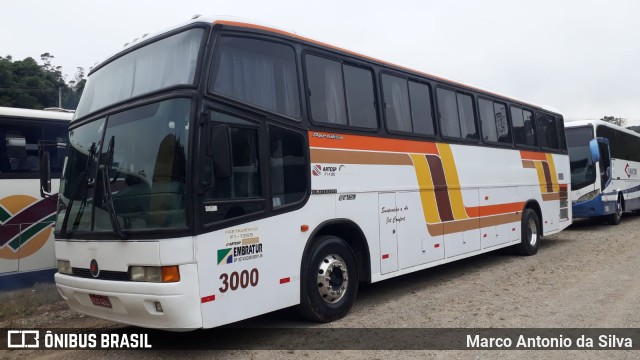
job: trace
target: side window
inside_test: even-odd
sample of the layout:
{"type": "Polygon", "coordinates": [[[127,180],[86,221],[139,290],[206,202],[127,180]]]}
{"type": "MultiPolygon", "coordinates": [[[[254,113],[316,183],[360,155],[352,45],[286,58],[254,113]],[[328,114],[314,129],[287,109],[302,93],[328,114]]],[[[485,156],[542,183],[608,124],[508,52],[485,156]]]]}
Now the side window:
{"type": "Polygon", "coordinates": [[[388,128],[392,130],[407,132],[412,132],[411,109],[409,102],[409,94],[406,80],[393,76],[382,74],[382,80],[385,114],[388,128]]]}
{"type": "Polygon", "coordinates": [[[347,125],[346,103],[344,95],[342,69],[339,62],[311,55],[305,56],[306,64],[306,74],[308,85],[308,93],[310,104],[312,119],[318,122],[333,124],[347,125]]]}
{"type": "Polygon", "coordinates": [[[476,127],[472,101],[472,96],[443,89],[437,89],[438,102],[440,123],[442,130],[444,136],[468,139],[478,139],[478,135],[476,127]]]}
{"type": "Polygon", "coordinates": [[[231,155],[232,172],[230,178],[215,178],[208,163],[203,172],[203,181],[210,182],[211,185],[204,195],[205,204],[210,205],[204,214],[205,222],[220,221],[258,212],[265,209],[265,203],[262,188],[261,173],[259,165],[259,130],[256,124],[237,117],[217,112],[211,112],[211,120],[216,123],[223,123],[228,124],[231,155]]]}
{"type": "Polygon", "coordinates": [[[307,191],[307,182],[306,178],[307,168],[305,157],[305,138],[299,133],[274,126],[270,126],[270,172],[272,203],[274,210],[289,204],[296,203],[304,198],[307,191]]]}
{"type": "Polygon", "coordinates": [[[68,126],[65,124],[56,124],[51,126],[47,126],[44,134],[43,149],[49,152],[50,156],[50,166],[52,177],[60,177],[64,163],[64,160],[67,155],[68,149],[67,150],[68,138],[68,126]]]}
{"type": "Polygon", "coordinates": [[[414,133],[430,135],[435,135],[431,105],[431,91],[429,86],[427,85],[411,81],[409,81],[409,88],[413,129],[414,133]]]}
{"type": "Polygon", "coordinates": [[[533,112],[512,106],[511,109],[515,142],[517,145],[536,146],[535,130],[533,116],[533,112]]]}
{"type": "Polygon", "coordinates": [[[542,114],[538,113],[536,119],[539,145],[544,148],[559,150],[559,144],[556,123],[555,117],[550,115],[542,114]]]}
{"type": "Polygon", "coordinates": [[[377,118],[376,114],[375,103],[373,79],[371,71],[347,65],[343,65],[344,77],[347,101],[348,114],[349,118],[349,125],[364,128],[377,128],[377,118]]]}
{"type": "Polygon", "coordinates": [[[11,122],[0,124],[0,173],[9,174],[18,174],[22,177],[37,177],[39,173],[39,145],[44,150],[48,151],[50,155],[51,176],[59,179],[67,152],[68,134],[68,124],[51,121],[42,121],[43,125],[22,125],[11,122]]]}
{"type": "Polygon", "coordinates": [[[567,150],[567,146],[565,132],[564,123],[563,118],[560,116],[556,118],[557,127],[556,125],[556,127],[558,132],[560,145],[560,149],[563,150],[567,150]]]}
{"type": "Polygon", "coordinates": [[[210,87],[210,91],[271,111],[293,118],[299,119],[301,115],[299,96],[299,90],[294,49],[289,46],[269,41],[227,36],[223,36],[219,41],[213,63],[213,76],[210,87]]]}
{"type": "Polygon", "coordinates": [[[428,85],[406,80],[398,77],[382,74],[382,85],[385,104],[385,114],[388,128],[392,130],[406,132],[411,132],[419,134],[433,135],[434,131],[431,107],[431,95],[428,85]]]}
{"type": "Polygon", "coordinates": [[[345,125],[362,128],[377,128],[377,114],[375,104],[374,86],[372,72],[369,70],[340,63],[340,62],[312,55],[306,55],[305,58],[307,83],[308,87],[307,91],[311,110],[311,116],[314,121],[323,123],[345,125]]]}
{"type": "Polygon", "coordinates": [[[507,119],[506,106],[503,104],[483,99],[479,99],[478,103],[481,122],[483,140],[489,142],[498,142],[508,144],[512,143],[507,119]]]}

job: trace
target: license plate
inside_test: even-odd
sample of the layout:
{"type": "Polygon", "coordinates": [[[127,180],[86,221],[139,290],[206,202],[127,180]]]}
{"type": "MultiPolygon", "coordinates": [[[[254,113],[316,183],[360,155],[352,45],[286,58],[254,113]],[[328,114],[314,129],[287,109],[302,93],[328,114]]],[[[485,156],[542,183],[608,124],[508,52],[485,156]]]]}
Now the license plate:
{"type": "Polygon", "coordinates": [[[99,295],[89,294],[90,299],[92,303],[96,306],[99,306],[108,308],[112,308],[112,305],[108,297],[106,296],[99,295]]]}

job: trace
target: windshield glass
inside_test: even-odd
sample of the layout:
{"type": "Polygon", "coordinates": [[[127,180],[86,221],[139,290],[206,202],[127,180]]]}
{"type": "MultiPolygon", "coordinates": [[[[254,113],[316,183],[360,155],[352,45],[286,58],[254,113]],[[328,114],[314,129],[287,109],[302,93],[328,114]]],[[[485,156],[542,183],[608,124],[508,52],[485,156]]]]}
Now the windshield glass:
{"type": "Polygon", "coordinates": [[[70,130],[70,150],[62,178],[56,230],[64,232],[81,231],[116,231],[116,227],[123,230],[140,230],[156,228],[186,228],[186,171],[191,100],[179,98],[167,100],[118,113],[70,130]]]}
{"type": "Polygon", "coordinates": [[[89,76],[75,114],[75,118],[79,118],[108,106],[130,98],[177,85],[189,85],[193,84],[200,47],[205,29],[195,28],[177,34],[155,42],[133,51],[113,61],[89,76]]]}
{"type": "Polygon", "coordinates": [[[572,190],[579,189],[594,183],[596,179],[596,172],[594,163],[592,162],[589,144],[590,140],[594,139],[593,130],[591,127],[566,128],[566,137],[570,159],[571,179],[572,190]]]}

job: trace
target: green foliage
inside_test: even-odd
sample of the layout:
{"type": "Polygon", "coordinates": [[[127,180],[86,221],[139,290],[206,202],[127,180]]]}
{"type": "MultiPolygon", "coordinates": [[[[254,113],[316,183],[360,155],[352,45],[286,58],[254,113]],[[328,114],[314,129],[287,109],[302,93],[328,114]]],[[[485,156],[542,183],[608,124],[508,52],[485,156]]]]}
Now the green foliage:
{"type": "Polygon", "coordinates": [[[52,65],[53,55],[47,52],[40,55],[43,65],[39,64],[31,57],[15,61],[9,54],[5,57],[0,56],[0,106],[40,109],[59,106],[59,97],[61,94],[62,107],[72,110],[76,108],[85,83],[83,68],[79,68],[74,81],[67,84],[61,72],[61,67],[52,65]]]}
{"type": "Polygon", "coordinates": [[[627,121],[627,119],[626,118],[622,118],[611,116],[604,116],[604,117],[599,120],[601,120],[617,125],[623,127],[626,125],[627,121]]]}

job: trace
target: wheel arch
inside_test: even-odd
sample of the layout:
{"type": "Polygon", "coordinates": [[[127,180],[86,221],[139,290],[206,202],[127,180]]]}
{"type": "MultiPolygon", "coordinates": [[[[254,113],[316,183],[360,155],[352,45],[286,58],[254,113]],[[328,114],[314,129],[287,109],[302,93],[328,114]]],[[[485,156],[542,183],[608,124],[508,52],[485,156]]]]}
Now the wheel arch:
{"type": "Polygon", "coordinates": [[[542,213],[541,208],[538,202],[539,201],[533,200],[535,199],[531,199],[526,202],[524,207],[523,208],[523,213],[526,208],[531,209],[537,214],[539,220],[540,232],[540,237],[544,237],[544,222],[542,213]]]}
{"type": "Polygon", "coordinates": [[[371,267],[370,252],[367,240],[361,228],[354,221],[346,219],[334,219],[323,222],[316,227],[309,237],[305,246],[302,256],[300,267],[300,274],[304,274],[307,266],[306,260],[313,246],[322,235],[332,235],[343,239],[349,246],[353,252],[357,265],[359,277],[359,281],[371,282],[371,267]]]}

